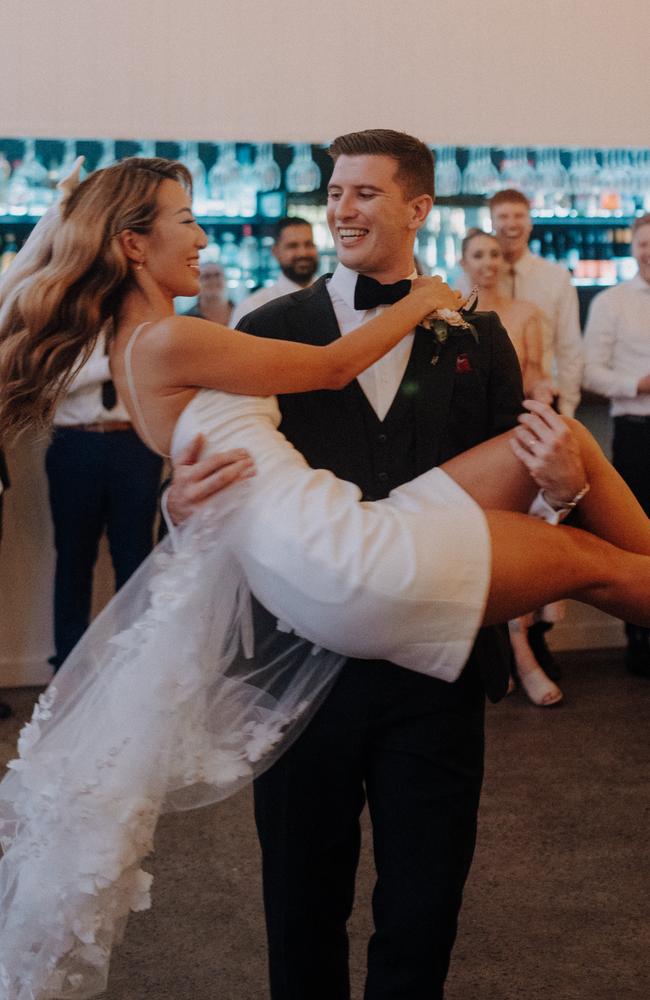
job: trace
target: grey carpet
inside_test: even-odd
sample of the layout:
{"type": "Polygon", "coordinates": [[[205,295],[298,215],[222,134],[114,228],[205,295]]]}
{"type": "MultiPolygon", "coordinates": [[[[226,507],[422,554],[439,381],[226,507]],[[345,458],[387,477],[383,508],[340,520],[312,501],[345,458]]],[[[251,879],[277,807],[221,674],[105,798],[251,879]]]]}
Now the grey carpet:
{"type": "MultiPolygon", "coordinates": [[[[650,863],[648,859],[650,744],[650,683],[624,674],[621,651],[563,653],[565,702],[560,708],[535,709],[518,693],[488,710],[488,757],[477,854],[468,885],[446,1000],[647,1000],[650,996],[650,863]]],[[[132,916],[125,940],[113,960],[108,1000],[267,1000],[258,852],[251,814],[250,794],[246,792],[216,807],[163,819],[153,861],[155,906],[151,912],[132,916]]],[[[369,904],[373,875],[367,824],[355,911],[351,923],[353,998],[362,1000],[365,945],[370,931],[369,904]]],[[[10,755],[18,722],[0,722],[0,763],[10,755]]],[[[35,691],[5,691],[19,717],[26,718],[35,691]]]]}

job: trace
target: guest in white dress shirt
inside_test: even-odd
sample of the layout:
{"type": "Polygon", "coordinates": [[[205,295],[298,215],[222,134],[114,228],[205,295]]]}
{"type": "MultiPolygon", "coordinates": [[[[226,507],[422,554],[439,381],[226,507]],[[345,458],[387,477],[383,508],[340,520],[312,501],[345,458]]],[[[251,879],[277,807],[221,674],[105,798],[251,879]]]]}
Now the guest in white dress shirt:
{"type": "Polygon", "coordinates": [[[111,378],[104,340],[100,338],[88,361],[78,372],[56,410],[53,435],[46,457],[50,504],[54,528],[56,555],[54,598],[54,625],[55,653],[50,661],[56,672],[87,627],[90,617],[93,572],[101,536],[106,529],[117,589],[122,586],[151,550],[162,461],[142,443],[133,429],[127,411],[116,395],[111,378]]]}
{"type": "MultiPolygon", "coordinates": [[[[650,517],[650,213],[636,219],[632,229],[632,253],[638,263],[638,273],[634,278],[604,291],[595,297],[591,304],[585,332],[585,387],[610,399],[614,422],[613,463],[632,490],[646,512],[650,517]]],[[[650,630],[627,624],[626,629],[628,644],[625,664],[631,673],[650,679],[650,630]]]]}
{"type": "Polygon", "coordinates": [[[566,416],[573,416],[580,399],[580,390],[583,364],[577,292],[571,283],[569,272],[561,265],[532,254],[528,246],[532,225],[529,201],[521,192],[509,189],[496,193],[489,201],[493,229],[501,248],[504,258],[502,286],[505,293],[515,298],[532,302],[542,310],[548,322],[545,332],[545,350],[544,367],[556,375],[559,412],[566,416]]]}
{"type": "Polygon", "coordinates": [[[261,306],[281,296],[294,292],[311,285],[318,270],[319,262],[318,251],[314,241],[313,231],[310,223],[300,217],[285,217],[277,222],[272,253],[280,265],[281,274],[273,284],[259,289],[241,301],[233,310],[229,325],[235,328],[242,318],[261,306]]]}

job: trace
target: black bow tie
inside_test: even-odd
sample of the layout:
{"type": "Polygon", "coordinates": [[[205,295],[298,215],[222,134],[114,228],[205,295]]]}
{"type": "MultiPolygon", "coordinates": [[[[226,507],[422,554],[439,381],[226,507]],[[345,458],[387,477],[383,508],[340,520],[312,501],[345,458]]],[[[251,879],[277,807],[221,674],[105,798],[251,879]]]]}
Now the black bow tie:
{"type": "Polygon", "coordinates": [[[359,310],[368,310],[380,305],[391,305],[404,297],[411,291],[411,283],[410,279],[404,279],[391,284],[382,284],[374,279],[365,275],[359,274],[356,281],[354,300],[354,309],[359,310]]]}

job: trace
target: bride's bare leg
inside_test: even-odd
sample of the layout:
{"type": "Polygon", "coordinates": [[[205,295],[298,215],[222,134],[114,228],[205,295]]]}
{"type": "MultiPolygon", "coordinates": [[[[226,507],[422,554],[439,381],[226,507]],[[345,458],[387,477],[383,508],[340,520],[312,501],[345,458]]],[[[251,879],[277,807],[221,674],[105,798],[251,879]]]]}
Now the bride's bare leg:
{"type": "Polygon", "coordinates": [[[563,597],[568,597],[590,604],[627,621],[650,626],[650,555],[633,553],[619,548],[587,531],[564,526],[554,527],[536,519],[515,512],[487,511],[486,515],[492,543],[491,581],[484,616],[484,624],[494,624],[508,620],[563,597]]]}
{"type": "MultiPolygon", "coordinates": [[[[596,442],[583,425],[573,420],[568,420],[569,425],[578,443],[587,479],[591,486],[590,492],[581,501],[577,510],[580,526],[619,547],[635,553],[650,554],[650,521],[630,490],[607,459],[596,442]]],[[[522,462],[514,455],[509,442],[513,432],[507,432],[459,455],[443,464],[442,468],[486,510],[514,511],[527,512],[538,489],[522,462]]]]}

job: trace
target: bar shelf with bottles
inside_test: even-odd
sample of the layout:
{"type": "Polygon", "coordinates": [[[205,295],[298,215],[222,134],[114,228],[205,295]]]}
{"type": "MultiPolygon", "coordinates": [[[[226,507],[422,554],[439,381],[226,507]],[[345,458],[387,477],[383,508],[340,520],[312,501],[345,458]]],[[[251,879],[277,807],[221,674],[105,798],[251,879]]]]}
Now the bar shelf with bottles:
{"type": "MultiPolygon", "coordinates": [[[[181,159],[189,167],[194,183],[194,209],[209,238],[205,258],[221,261],[232,296],[236,301],[257,286],[274,282],[278,267],[271,252],[274,222],[284,214],[305,216],[312,224],[321,255],[321,271],[332,270],[336,258],[325,218],[326,187],[331,167],[325,144],[217,143],[60,139],[0,138],[0,267],[7,266],[37,220],[55,199],[57,180],[67,173],[78,154],[85,154],[87,169],[95,169],[130,155],[158,155],[181,159]]],[[[635,269],[630,253],[630,228],[635,216],[650,211],[650,149],[591,149],[459,147],[448,146],[436,148],[436,204],[420,234],[416,249],[422,269],[453,282],[459,277],[461,240],[470,226],[490,230],[487,199],[496,191],[510,186],[524,192],[531,200],[534,223],[530,249],[567,266],[576,284],[592,291],[631,276],[635,269]]]]}

